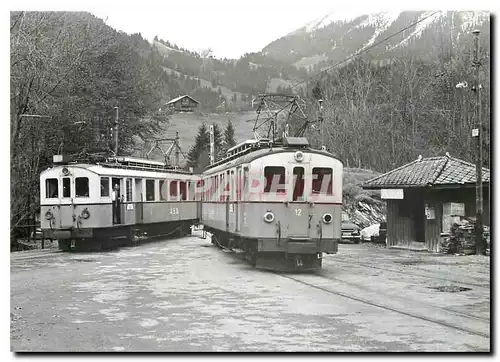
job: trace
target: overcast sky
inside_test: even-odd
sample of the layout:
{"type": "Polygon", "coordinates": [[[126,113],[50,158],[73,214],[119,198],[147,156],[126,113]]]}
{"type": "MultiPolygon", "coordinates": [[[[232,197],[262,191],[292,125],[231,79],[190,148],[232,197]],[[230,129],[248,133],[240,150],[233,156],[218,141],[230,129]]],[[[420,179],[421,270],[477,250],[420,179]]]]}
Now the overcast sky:
{"type": "Polygon", "coordinates": [[[211,47],[216,57],[238,58],[245,53],[258,51],[271,42],[299,28],[309,22],[333,12],[362,14],[387,10],[399,10],[403,7],[408,10],[435,10],[440,9],[465,10],[480,9],[489,10],[496,1],[490,0],[476,0],[472,3],[466,0],[420,0],[414,3],[405,3],[398,0],[349,0],[181,0],[137,0],[133,1],[101,0],[70,1],[64,0],[15,0],[16,10],[51,10],[88,11],[101,18],[106,19],[107,24],[116,29],[130,33],[140,33],[150,41],[156,35],[181,47],[197,51],[211,47]]]}
{"type": "Polygon", "coordinates": [[[148,39],[153,39],[155,35],[162,39],[167,40],[185,48],[196,50],[211,48],[217,57],[238,58],[245,53],[260,50],[272,41],[277,39],[299,28],[309,21],[329,12],[329,8],[321,1],[313,0],[318,6],[297,7],[292,4],[285,6],[280,2],[274,2],[270,0],[268,5],[258,1],[233,2],[227,1],[209,1],[202,3],[185,0],[161,6],[160,10],[150,9],[132,10],[112,9],[91,11],[94,15],[107,20],[107,24],[117,29],[129,32],[139,32],[148,39]]]}

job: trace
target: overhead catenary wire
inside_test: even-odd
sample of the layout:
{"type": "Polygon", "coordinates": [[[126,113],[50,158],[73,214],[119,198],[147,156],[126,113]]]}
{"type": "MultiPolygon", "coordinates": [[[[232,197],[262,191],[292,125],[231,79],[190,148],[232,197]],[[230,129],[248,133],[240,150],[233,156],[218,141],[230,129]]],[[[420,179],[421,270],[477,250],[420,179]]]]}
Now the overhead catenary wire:
{"type": "Polygon", "coordinates": [[[354,54],[349,56],[338,62],[322,70],[318,73],[307,78],[306,79],[295,84],[291,88],[293,89],[302,84],[315,79],[315,78],[320,76],[324,73],[326,73],[331,70],[357,57],[375,47],[398,35],[411,28],[415,26],[429,18],[430,18],[442,11],[438,10],[429,15],[426,16],[412,23],[398,31],[379,41],[361,50],[354,54]]]}

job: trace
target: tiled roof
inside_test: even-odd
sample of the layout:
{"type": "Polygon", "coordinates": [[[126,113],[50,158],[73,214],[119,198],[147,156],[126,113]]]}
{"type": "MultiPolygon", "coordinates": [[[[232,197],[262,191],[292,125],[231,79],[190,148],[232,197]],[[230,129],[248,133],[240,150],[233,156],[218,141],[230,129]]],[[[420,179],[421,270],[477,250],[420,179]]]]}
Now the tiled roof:
{"type": "MultiPolygon", "coordinates": [[[[440,157],[420,158],[412,162],[369,180],[362,187],[369,188],[400,187],[416,187],[442,185],[450,185],[476,183],[476,172],[474,164],[447,155],[440,157]]],[[[483,182],[488,183],[490,176],[490,172],[488,168],[483,168],[483,182]]]]}
{"type": "Polygon", "coordinates": [[[173,99],[166,103],[166,105],[167,105],[175,103],[185,97],[187,97],[194,101],[195,102],[199,104],[199,102],[190,96],[188,95],[184,95],[173,99]]]}

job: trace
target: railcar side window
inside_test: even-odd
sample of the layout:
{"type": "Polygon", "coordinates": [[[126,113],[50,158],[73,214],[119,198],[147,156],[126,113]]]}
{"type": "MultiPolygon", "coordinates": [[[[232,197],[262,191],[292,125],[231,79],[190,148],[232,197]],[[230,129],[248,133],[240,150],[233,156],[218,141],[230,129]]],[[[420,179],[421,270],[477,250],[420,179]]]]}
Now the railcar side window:
{"type": "Polygon", "coordinates": [[[172,197],[176,197],[177,195],[177,181],[171,181],[170,184],[170,196],[172,197]]]}
{"type": "Polygon", "coordinates": [[[62,179],[63,183],[63,198],[67,198],[71,197],[71,185],[70,178],[64,178],[62,179]]]}
{"type": "Polygon", "coordinates": [[[195,187],[196,185],[194,181],[190,181],[188,182],[189,196],[189,200],[193,200],[192,201],[196,200],[196,189],[195,187]]]}
{"type": "Polygon", "coordinates": [[[89,181],[88,177],[79,177],[75,178],[75,197],[89,197],[89,181]]]}
{"type": "Polygon", "coordinates": [[[51,179],[46,179],[46,198],[57,198],[59,197],[58,188],[58,179],[56,178],[49,178],[51,179]]]}
{"type": "Polygon", "coordinates": [[[126,181],[126,201],[132,201],[132,180],[131,178],[127,178],[126,181]]]}
{"type": "Polygon", "coordinates": [[[313,168],[312,173],[312,193],[320,193],[328,195],[333,195],[333,172],[331,168],[324,168],[318,167],[320,168],[313,168]]]}
{"type": "Polygon", "coordinates": [[[100,187],[101,191],[100,196],[103,197],[109,197],[110,195],[110,190],[109,186],[110,184],[109,177],[101,177],[100,182],[100,187]]]}
{"type": "Polygon", "coordinates": [[[168,181],[166,180],[160,180],[159,183],[159,199],[162,200],[167,201],[168,199],[168,181]]]}
{"type": "Polygon", "coordinates": [[[155,181],[153,180],[146,180],[146,201],[154,201],[155,199],[155,181]]]}
{"type": "Polygon", "coordinates": [[[278,166],[266,166],[264,169],[264,175],[266,180],[266,184],[264,190],[265,193],[272,192],[285,193],[285,168],[278,166]]]}
{"type": "Polygon", "coordinates": [[[184,181],[180,181],[179,183],[180,195],[180,199],[183,200],[187,200],[187,189],[186,182],[184,181]]]}

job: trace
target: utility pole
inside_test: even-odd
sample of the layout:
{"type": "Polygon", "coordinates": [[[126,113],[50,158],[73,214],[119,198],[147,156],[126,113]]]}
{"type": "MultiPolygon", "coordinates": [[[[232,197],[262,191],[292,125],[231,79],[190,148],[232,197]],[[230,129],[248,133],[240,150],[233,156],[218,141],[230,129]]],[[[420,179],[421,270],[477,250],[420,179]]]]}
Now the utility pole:
{"type": "Polygon", "coordinates": [[[323,109],[323,105],[322,107],[323,100],[321,99],[318,100],[319,104],[319,122],[320,126],[321,144],[321,150],[326,150],[326,148],[324,145],[324,128],[323,109]]]}
{"type": "Polygon", "coordinates": [[[179,136],[178,131],[176,132],[175,143],[176,148],[175,153],[175,166],[178,167],[179,167],[179,136]]]}
{"type": "Polygon", "coordinates": [[[215,157],[214,140],[214,129],[213,125],[210,125],[209,127],[210,145],[210,164],[212,164],[216,161],[214,161],[215,157]]]}
{"type": "Polygon", "coordinates": [[[482,255],[484,250],[483,241],[483,222],[482,218],[483,210],[482,170],[482,123],[480,111],[480,94],[481,86],[479,80],[480,55],[479,57],[480,49],[479,37],[480,31],[475,29],[472,33],[474,34],[475,50],[475,54],[473,63],[475,79],[474,89],[476,97],[475,111],[476,123],[476,128],[472,130],[472,136],[477,138],[476,178],[476,255],[482,255]]]}
{"type": "Polygon", "coordinates": [[[114,148],[115,156],[118,156],[118,136],[119,118],[119,107],[115,106],[114,108],[116,109],[116,115],[114,132],[114,148]]]}

